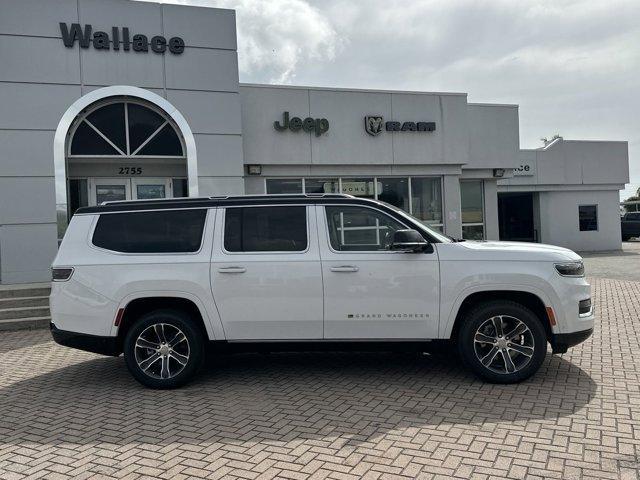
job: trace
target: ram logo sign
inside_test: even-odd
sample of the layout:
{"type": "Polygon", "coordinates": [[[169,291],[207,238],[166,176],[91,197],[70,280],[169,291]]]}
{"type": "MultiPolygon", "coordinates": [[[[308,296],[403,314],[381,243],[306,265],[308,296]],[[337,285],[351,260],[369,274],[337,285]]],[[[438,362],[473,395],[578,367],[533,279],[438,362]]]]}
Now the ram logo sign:
{"type": "Polygon", "coordinates": [[[394,121],[390,121],[384,122],[383,116],[377,115],[364,116],[365,122],[365,130],[369,135],[376,136],[383,132],[383,125],[385,130],[391,132],[433,132],[436,128],[435,122],[417,121],[419,122],[409,121],[402,122],[394,121]]]}
{"type": "Polygon", "coordinates": [[[365,131],[369,134],[373,136],[377,136],[382,132],[383,128],[383,116],[365,116],[365,131]]]}

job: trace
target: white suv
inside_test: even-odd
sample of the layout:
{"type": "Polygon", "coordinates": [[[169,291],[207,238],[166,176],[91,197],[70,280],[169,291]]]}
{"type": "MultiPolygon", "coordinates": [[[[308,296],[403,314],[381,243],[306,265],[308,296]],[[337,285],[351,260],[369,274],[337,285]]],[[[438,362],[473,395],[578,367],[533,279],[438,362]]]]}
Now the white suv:
{"type": "Polygon", "coordinates": [[[59,344],[108,355],[123,355],[131,374],[147,387],[170,388],[185,384],[201,366],[207,344],[224,351],[250,350],[375,348],[429,351],[434,345],[455,344],[464,363],[484,380],[502,383],[518,382],[531,376],[542,365],[549,341],[555,354],[587,339],[593,330],[594,316],[581,258],[570,250],[549,245],[484,241],[457,241],[435,231],[403,211],[385,203],[348,196],[324,194],[201,198],[106,203],[100,206],[81,208],[72,218],[53,265],[51,304],[53,337],[59,344]]]}

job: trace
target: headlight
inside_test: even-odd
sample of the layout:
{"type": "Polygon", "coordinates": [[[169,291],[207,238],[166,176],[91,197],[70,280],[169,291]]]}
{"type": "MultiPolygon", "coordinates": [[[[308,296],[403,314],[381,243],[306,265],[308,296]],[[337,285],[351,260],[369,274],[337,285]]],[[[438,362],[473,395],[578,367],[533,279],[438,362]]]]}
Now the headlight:
{"type": "Polygon", "coordinates": [[[555,268],[560,275],[570,277],[584,277],[584,265],[582,261],[576,262],[559,263],[555,264],[555,268]]]}

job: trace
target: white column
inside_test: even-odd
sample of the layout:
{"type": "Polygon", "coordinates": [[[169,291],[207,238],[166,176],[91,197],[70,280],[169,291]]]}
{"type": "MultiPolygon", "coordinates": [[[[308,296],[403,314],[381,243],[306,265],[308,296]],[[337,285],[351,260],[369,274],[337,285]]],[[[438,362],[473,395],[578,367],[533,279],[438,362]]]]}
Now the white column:
{"type": "Polygon", "coordinates": [[[461,213],[461,202],[459,176],[451,175],[445,175],[443,182],[444,218],[445,232],[452,237],[458,238],[462,238],[461,213]]]}
{"type": "Polygon", "coordinates": [[[488,240],[499,240],[499,234],[498,209],[497,186],[497,181],[492,179],[487,179],[483,181],[484,187],[484,212],[485,234],[485,238],[488,240]]]}

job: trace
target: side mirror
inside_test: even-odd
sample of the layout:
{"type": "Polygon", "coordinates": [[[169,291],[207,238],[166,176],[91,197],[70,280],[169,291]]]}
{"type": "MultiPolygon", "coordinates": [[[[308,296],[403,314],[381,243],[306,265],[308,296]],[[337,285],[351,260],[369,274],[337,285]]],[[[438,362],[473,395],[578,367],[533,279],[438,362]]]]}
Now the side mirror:
{"type": "Polygon", "coordinates": [[[393,240],[390,248],[392,250],[417,253],[427,251],[430,245],[418,231],[411,229],[396,230],[393,236],[393,240]]]}

